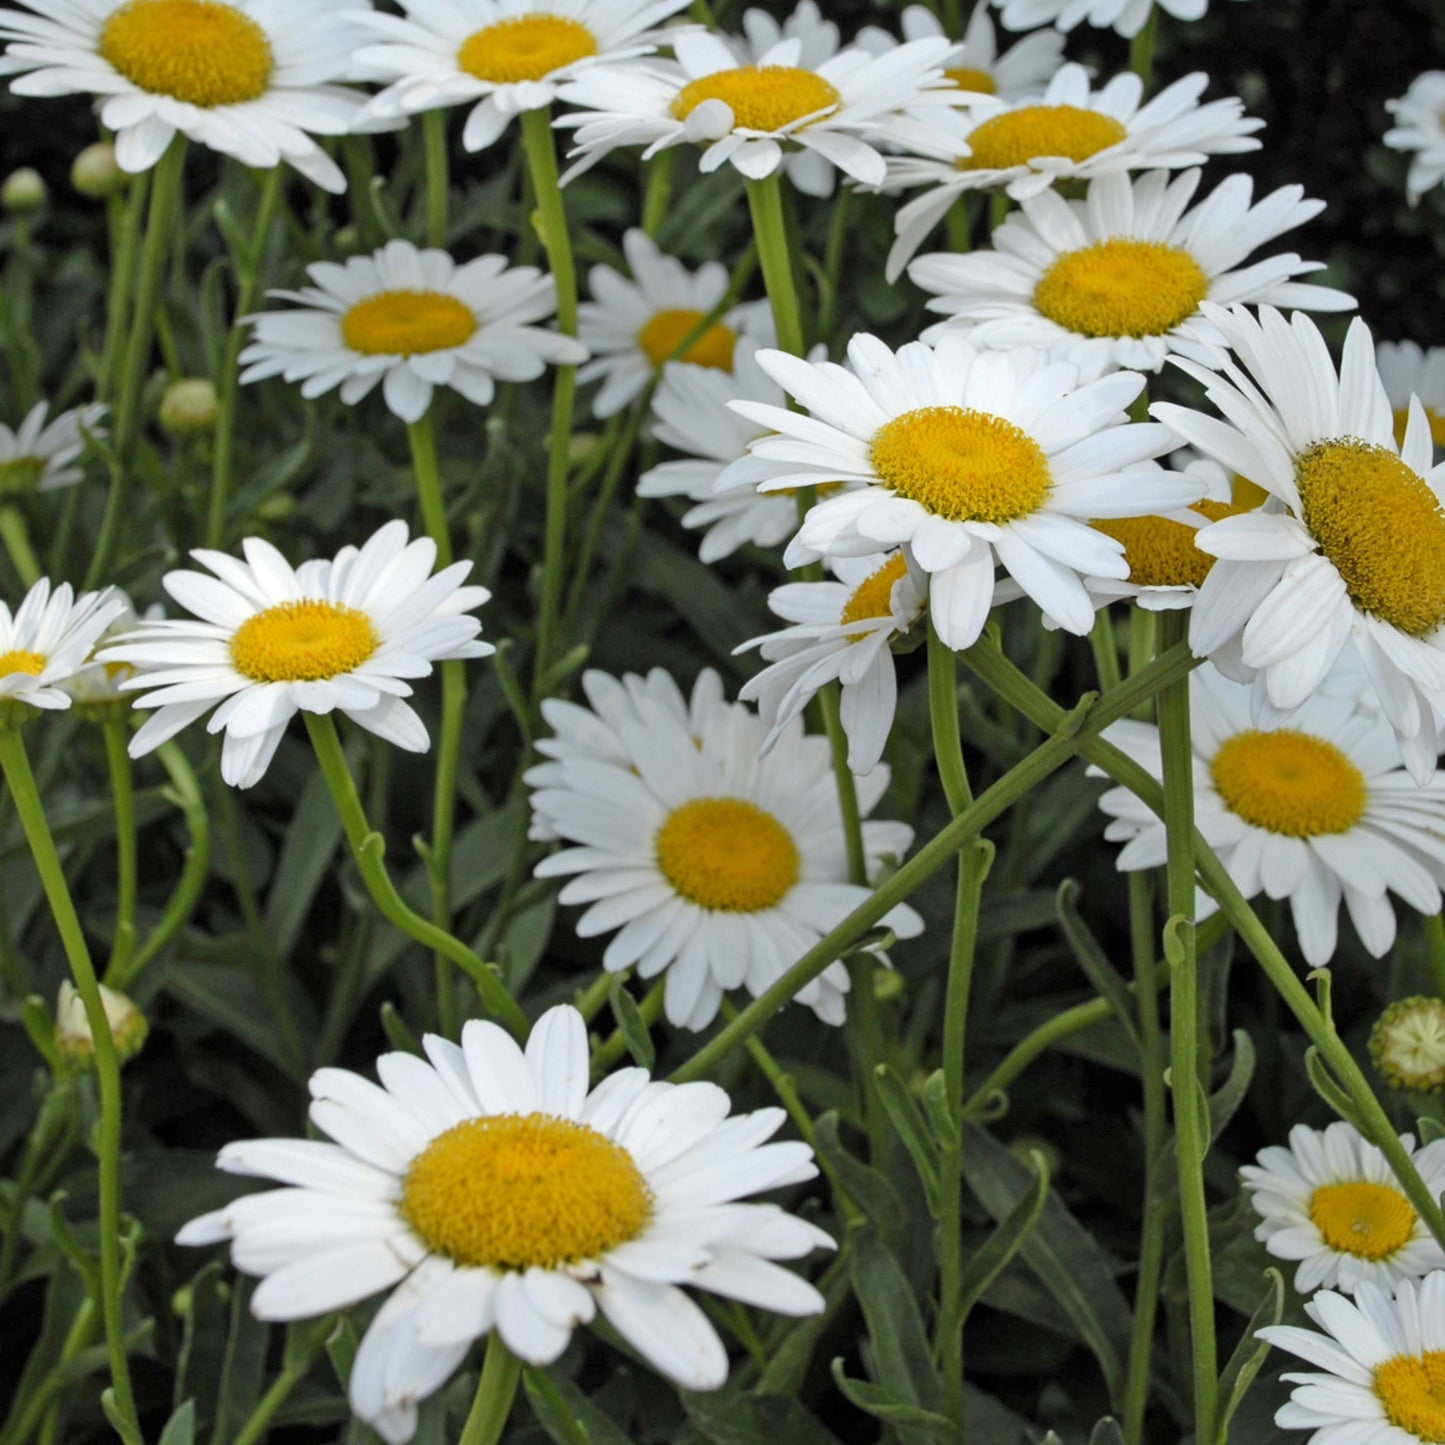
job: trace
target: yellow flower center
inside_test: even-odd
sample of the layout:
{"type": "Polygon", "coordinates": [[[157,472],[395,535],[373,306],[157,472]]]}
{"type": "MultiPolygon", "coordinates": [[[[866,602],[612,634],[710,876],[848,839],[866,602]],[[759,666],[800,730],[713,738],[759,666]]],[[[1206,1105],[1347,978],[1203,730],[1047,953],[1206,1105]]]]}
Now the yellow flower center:
{"type": "Polygon", "coordinates": [[[997,85],[994,76],[986,70],[965,67],[945,69],[944,75],[958,88],[967,91],[990,94],[997,94],[997,85]]]}
{"type": "Polygon", "coordinates": [[[14,497],[33,491],[43,477],[46,465],[45,460],[39,457],[24,456],[0,463],[0,497],[14,497]]]}
{"type": "Polygon", "coordinates": [[[521,1271],[533,1266],[547,1269],[597,1258],[640,1234],[651,1217],[654,1197],[628,1151],[587,1125],[541,1113],[470,1118],[436,1137],[412,1163],[403,1182],[401,1214],[430,1249],[464,1266],[521,1271]]]}
{"type": "Polygon", "coordinates": [[[508,18],[474,32],[461,44],[456,61],[460,69],[484,81],[499,84],[539,80],[557,70],[600,51],[595,35],[579,21],[562,16],[543,13],[508,18]]]}
{"type": "Polygon", "coordinates": [[[1078,163],[1125,139],[1128,131],[1117,119],[1103,113],[1067,105],[1033,105],[1013,110],[989,119],[973,130],[967,138],[971,154],[957,162],[960,169],[1005,169],[1026,165],[1039,157],[1063,157],[1078,163]]]}
{"type": "Polygon", "coordinates": [[[1445,513],[1430,486],[1389,449],[1350,437],[1321,442],[1296,458],[1294,470],[1306,526],[1342,578],[1355,605],[1412,636],[1426,636],[1445,621],[1445,513]]]}
{"type": "Polygon", "coordinates": [[[477,320],[473,312],[456,297],[436,291],[400,289],[380,292],[353,305],[343,316],[341,324],[343,342],[351,349],[360,353],[408,356],[461,346],[477,331],[477,320]]]}
{"type": "Polygon", "coordinates": [[[1393,1088],[1401,1090],[1438,1093],[1445,1085],[1445,999],[1415,996],[1392,1003],[1378,1019],[1371,1032],[1369,1049],[1376,1066],[1393,1088]]]}
{"type": "Polygon", "coordinates": [[[229,645],[233,664],[240,673],[259,682],[314,681],[345,674],[365,662],[381,644],[370,618],[359,610],[314,599],[277,604],[251,617],[238,628],[229,645]]]}
{"type": "Polygon", "coordinates": [[[707,328],[680,354],[678,348],[704,319],[706,313],[696,309],[675,308],[661,311],[652,316],[638,332],[638,343],[655,367],[670,359],[726,371],[731,370],[737,336],[731,327],[719,322],[707,328]]]}
{"type": "Polygon", "coordinates": [[[1374,1391],[1385,1409],[1390,1423],[1407,1433],[1416,1440],[1434,1445],[1445,1442],[1445,1350],[1427,1350],[1420,1356],[1402,1355],[1396,1356],[1375,1367],[1373,1381],[1374,1391]]]}
{"type": "Polygon", "coordinates": [[[699,104],[711,99],[723,100],[733,112],[735,128],[771,133],[811,115],[831,110],[842,102],[839,92],[826,79],[809,70],[780,65],[760,66],[750,65],[705,76],[684,86],[671,104],[673,118],[685,120],[699,104]]]}
{"type": "Polygon", "coordinates": [[[1268,500],[1271,493],[1251,480],[1236,473],[1231,473],[1232,510],[1236,512],[1256,510],[1264,505],[1268,500]]]}
{"type": "Polygon", "coordinates": [[[201,107],[242,104],[264,95],[273,71],[273,52],[265,30],[238,7],[215,0],[131,0],[110,15],[101,32],[98,49],[101,56],[142,91],[165,95],[201,107]]]}
{"type": "Polygon", "coordinates": [[[48,661],[42,654],[26,650],[11,650],[0,655],[0,677],[21,673],[37,676],[42,673],[48,661]]]}
{"type": "Polygon", "coordinates": [[[655,835],[657,865],[677,893],[703,908],[733,912],[759,912],[776,906],[800,879],[801,859],[791,834],[775,817],[748,801],[727,797],[695,799],[674,810],[655,835]]]}
{"type": "MultiPolygon", "coordinates": [[[[900,552],[862,581],[849,597],[840,615],[840,623],[845,625],[869,619],[890,617],[892,610],[891,601],[894,585],[905,574],[907,567],[905,556],[900,552]]],[[[859,641],[864,633],[849,638],[850,642],[859,641]]]]}
{"type": "MultiPolygon", "coordinates": [[[[1135,585],[1149,587],[1200,586],[1217,559],[1195,546],[1197,529],[1159,515],[1133,518],[1093,520],[1091,526],[1123,543],[1130,570],[1128,580],[1135,585]]],[[[1202,501],[1190,508],[1215,522],[1236,509],[1226,504],[1202,501]]]]}
{"type": "MultiPolygon", "coordinates": [[[[1433,444],[1438,447],[1445,446],[1445,414],[1426,408],[1426,416],[1429,423],[1433,444]]],[[[1394,432],[1397,443],[1403,447],[1409,413],[1407,408],[1401,408],[1394,411],[1394,432]]]]}
{"type": "Polygon", "coordinates": [[[1070,331],[1092,337],[1143,337],[1164,335],[1185,321],[1208,295],[1209,280],[1192,255],[1182,247],[1114,237],[1059,256],[1040,279],[1033,300],[1040,313],[1070,331]]]}
{"type": "Polygon", "coordinates": [[[886,486],[950,521],[1004,522],[1036,510],[1048,496],[1051,480],[1046,454],[1022,429],[1000,417],[956,406],[930,406],[909,411],[888,422],[875,433],[871,443],[872,466],[886,486]]]}
{"type": "Polygon", "coordinates": [[[1391,1256],[1408,1243],[1413,1235],[1417,1215],[1399,1188],[1372,1182],[1356,1180],[1316,1187],[1311,1196],[1310,1217],[1331,1249],[1369,1260],[1379,1260],[1391,1256]]]}
{"type": "Polygon", "coordinates": [[[1326,740],[1290,728],[1271,732],[1247,730],[1228,739],[1217,752],[1211,765],[1212,781],[1226,805],[1249,824],[1272,832],[1300,838],[1348,832],[1366,812],[1368,794],[1363,773],[1343,751],[1326,740]]]}

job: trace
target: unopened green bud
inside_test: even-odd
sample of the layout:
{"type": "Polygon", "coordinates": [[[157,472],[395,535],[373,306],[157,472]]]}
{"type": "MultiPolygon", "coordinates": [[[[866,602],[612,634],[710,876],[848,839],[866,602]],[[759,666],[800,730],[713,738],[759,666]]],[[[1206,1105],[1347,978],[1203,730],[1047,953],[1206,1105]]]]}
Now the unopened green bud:
{"type": "Polygon", "coordinates": [[[295,498],[283,492],[265,499],[257,509],[257,515],[263,520],[269,522],[284,522],[294,514],[296,507],[295,498]]]}
{"type": "Polygon", "coordinates": [[[31,167],[22,167],[11,173],[0,186],[0,205],[6,212],[16,215],[28,215],[41,209],[48,199],[48,188],[39,173],[31,167]]]}
{"type": "Polygon", "coordinates": [[[1423,996],[1413,996],[1391,1004],[1374,1024],[1369,1041],[1369,1049],[1376,1068],[1392,1088],[1406,1092],[1439,1093],[1445,1086],[1445,1000],[1423,996]]]}
{"type": "Polygon", "coordinates": [[[129,182],[129,177],[119,166],[114,145],[109,142],[101,141],[87,146],[76,156],[71,169],[71,184],[78,193],[96,199],[105,199],[122,191],[129,182]]]}
{"type": "MultiPolygon", "coordinates": [[[[94,1043],[83,1001],[69,980],[61,984],[56,1006],[55,1041],[62,1056],[74,1067],[85,1069],[94,1068],[94,1043]]],[[[146,1018],[132,1000],[124,994],[100,985],[101,999],[121,1063],[136,1055],[143,1046],[149,1027],[146,1018]]]]}
{"type": "Polygon", "coordinates": [[[159,405],[158,418],[163,430],[174,436],[193,436],[209,431],[214,427],[219,409],[216,388],[210,380],[205,378],[184,378],[171,384],[165,392],[159,405]]]}

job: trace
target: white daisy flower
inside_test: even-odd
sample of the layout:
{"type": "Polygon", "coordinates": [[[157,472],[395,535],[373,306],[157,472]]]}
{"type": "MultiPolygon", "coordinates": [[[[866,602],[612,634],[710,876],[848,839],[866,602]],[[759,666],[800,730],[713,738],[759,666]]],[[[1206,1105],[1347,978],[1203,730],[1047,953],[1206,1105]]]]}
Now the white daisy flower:
{"type": "Polygon", "coordinates": [[[393,1445],[410,1440],[417,1426],[417,1404],[445,1384],[477,1339],[495,1329],[512,1354],[532,1365],[552,1364],[597,1311],[648,1363],[687,1390],[717,1389],[727,1378],[728,1356],[710,1321],[679,1286],[686,1285],[786,1315],[818,1314],[824,1301],[808,1282],[774,1263],[834,1246],[828,1235],[772,1204],[738,1202],[747,1196],[816,1177],[811,1148],[801,1142],[766,1143],[786,1119],[778,1107],[731,1117],[729,1098],[716,1084],[653,1082],[642,1068],[618,1069],[589,1091],[587,1027],[576,1009],[559,1005],[537,1020],[524,1051],[497,1025],[475,1020],[464,1025],[460,1046],[432,1034],[424,1039],[427,1061],[406,1053],[383,1054],[376,1063],[381,1086],[344,1069],[322,1068],[310,1080],[312,1124],[335,1141],[261,1139],[224,1146],[217,1163],[226,1172],[272,1179],[284,1187],[246,1196],[188,1223],[176,1238],[185,1245],[231,1242],[235,1267],[262,1278],[250,1305],[260,1319],[286,1321],[318,1316],[390,1289],[357,1350],[348,1386],[352,1410],[393,1445]]]}
{"type": "MultiPolygon", "coordinates": [[[[1395,942],[1396,920],[1387,893],[1392,892],[1424,915],[1439,913],[1445,873],[1445,776],[1421,788],[1399,766],[1390,728],[1379,714],[1357,708],[1352,698],[1320,693],[1295,712],[1288,727],[1257,727],[1251,720],[1250,690],[1205,665],[1191,677],[1196,824],[1246,898],[1259,894],[1289,901],[1302,953],[1312,967],[1327,964],[1336,950],[1338,909],[1342,899],[1366,951],[1381,958],[1395,942]]],[[[1162,865],[1166,855],[1163,821],[1126,789],[1112,788],[1099,801],[1111,819],[1104,837],[1126,843],[1116,863],[1123,872],[1162,865]]],[[[1128,720],[1111,726],[1106,735],[1156,778],[1163,778],[1157,728],[1128,720]]],[[[1200,893],[1200,917],[1214,912],[1214,901],[1200,893]]]]}
{"type": "Polygon", "coordinates": [[[1394,412],[1395,434],[1398,443],[1403,444],[1412,397],[1418,397],[1429,421],[1432,439],[1436,447],[1445,446],[1445,347],[1422,348],[1416,343],[1408,340],[1399,342],[1378,342],[1376,346],[1376,362],[1387,397],[1394,412]]]}
{"type": "Polygon", "coordinates": [[[178,132],[245,165],[270,169],[283,161],[329,192],[344,192],[345,176],[312,137],[343,135],[353,129],[365,95],[332,83],[349,77],[354,53],[363,33],[328,0],[75,0],[22,0],[33,12],[0,10],[0,39],[11,42],[0,60],[0,74],[18,74],[11,91],[25,96],[97,95],[99,121],[115,133],[116,159],[122,170],[134,173],[154,167],[178,132]]]}
{"type": "Polygon", "coordinates": [[[85,432],[102,439],[106,433],[103,422],[107,409],[103,404],[92,404],[64,412],[47,425],[48,402],[40,401],[27,414],[15,431],[0,422],[0,502],[36,492],[47,492],[73,485],[82,479],[83,469],[74,465],[86,445],[85,432]]]}
{"type": "Polygon", "coordinates": [[[254,339],[240,354],[243,384],[279,375],[289,382],[302,382],[301,395],[309,400],[339,386],[342,403],[354,406],[381,382],[387,407],[404,422],[415,422],[428,410],[435,386],[450,386],[477,406],[491,403],[497,379],[522,382],[541,376],[547,364],[573,364],[587,359],[587,351],[573,338],[537,325],[556,312],[555,279],[530,266],[508,267],[505,256],[488,254],[458,266],[447,253],[395,239],[370,256],[352,257],[343,265],[321,261],[306,268],[315,284],[298,292],[271,290],[271,297],[298,302],[303,309],[263,313],[249,317],[254,339]]]}
{"type": "Polygon", "coordinates": [[[1244,116],[1242,101],[1235,97],[1198,104],[1209,78],[1198,72],[1172,83],[1143,105],[1144,83],[1132,72],[1122,73],[1094,92],[1085,67],[1068,63],[1056,72],[1038,99],[981,98],[963,112],[936,111],[894,122],[888,135],[912,154],[889,158],[885,190],[892,192],[923,185],[931,188],[901,207],[894,220],[897,238],[888,258],[887,275],[895,278],[933,228],[961,195],[973,190],[1001,188],[1015,201],[1039,194],[1063,179],[1087,180],[1117,172],[1181,169],[1202,164],[1211,155],[1240,153],[1260,146],[1251,136],[1264,122],[1244,116]]]}
{"type": "Polygon", "coordinates": [[[68,582],[52,589],[49,580],[43,577],[30,588],[15,613],[0,599],[0,725],[12,725],[28,715],[13,704],[49,710],[68,710],[72,700],[65,685],[83,668],[98,638],[123,606],[122,600],[109,588],[75,597],[68,582]]]}
{"type": "Polygon", "coordinates": [[[1194,168],[1172,180],[1161,170],[1133,179],[1123,171],[1091,181],[1084,200],[1067,201],[1052,189],[1022,201],[1020,210],[992,234],[992,249],[960,255],[938,254],[918,258],[907,268],[914,283],[935,296],[927,306],[965,327],[974,344],[991,347],[1036,346],[1080,363],[1158,371],[1172,352],[1209,363],[1213,356],[1200,342],[1201,335],[1222,344],[1198,309],[1205,299],[1221,305],[1264,302],[1319,311],[1353,309],[1356,300],[1344,292],[1294,279],[1324,267],[1290,252],[1243,265],[1250,253],[1320,213],[1325,202],[1304,199],[1300,185],[1283,187],[1251,205],[1253,179],[1241,174],[1227,177],[1198,205],[1188,210],[1202,173],[1194,168]]]}
{"type": "Polygon", "coordinates": [[[1445,71],[1431,70],[1417,76],[1403,97],[1386,101],[1385,107],[1400,123],[1384,134],[1384,145],[1396,150],[1417,152],[1411,160],[1406,182],[1408,199],[1413,206],[1423,194],[1445,181],[1445,71]]]}
{"type": "MultiPolygon", "coordinates": [[[[1153,12],[1156,0],[992,0],[1000,10],[1002,23],[1010,30],[1030,30],[1042,25],[1053,25],[1067,33],[1083,22],[1094,28],[1109,28],[1125,38],[1132,38],[1142,30],[1153,12]]],[[[1198,20],[1207,12],[1209,0],[1157,0],[1160,9],[1180,21],[1198,20]]]]}
{"type": "Polygon", "coordinates": [[[366,9],[350,17],[382,39],[363,46],[355,57],[369,78],[390,83],[366,105],[365,117],[394,117],[474,102],[461,135],[465,150],[477,151],[493,145],[517,114],[550,106],[564,81],[598,64],[610,64],[652,53],[660,38],[652,29],[686,6],[687,0],[470,0],[440,6],[427,0],[401,0],[402,17],[366,9]]]}
{"type": "MultiPolygon", "coordinates": [[[[749,444],[766,434],[766,429],[731,409],[731,402],[742,400],[784,406],[786,393],[757,362],[758,343],[746,337],[738,339],[732,373],[674,362],[665,365],[662,381],[652,397],[653,437],[689,457],[663,462],[642,474],[636,491],[643,497],[684,496],[697,503],[681,517],[685,528],[707,529],[699,545],[699,558],[708,564],[729,555],[745,544],[774,548],[786,540],[798,526],[798,507],[794,490],[762,493],[749,483],[715,495],[715,485],[726,468],[746,456],[749,444]]],[[[826,483],[819,490],[825,493],[839,488],[826,483]]],[[[814,355],[826,355],[822,347],[814,355]]]]}
{"type": "Polygon", "coordinates": [[[346,546],[331,560],[311,560],[293,569],[272,545],[258,537],[244,540],[245,563],[223,553],[196,548],[191,555],[216,575],[172,570],[162,581],[171,598],[200,618],[145,622],[124,641],[101,651],[99,661],[134,664],[140,675],[120,683],[123,692],[143,690],[134,706],[157,711],[131,739],[130,755],[143,756],[218,705],[206,729],[225,732],[221,766],[225,782],[246,789],[262,778],[292,716],[299,710],[322,714],[337,710],[390,743],[410,751],[425,751],[430,743],[424,723],[403,699],[413,692],[408,680],[428,676],[437,660],[488,656],[495,648],[476,639],[481,623],[467,613],[490,597],[486,588],[462,585],[472,563],[461,561],[433,575],[436,544],[425,536],[408,542],[407,526],[399,520],[385,524],[360,548],[346,546]]]}
{"type": "Polygon", "coordinates": [[[910,42],[879,58],[853,46],[811,68],[804,64],[800,39],[784,39],[752,63],[744,63],[723,37],[699,32],[679,33],[672,44],[677,62],[599,69],[564,85],[559,97],[582,111],[559,117],[557,126],[575,128],[576,173],[618,146],[645,145],[644,158],[687,142],[704,146],[698,168],[706,174],[730,162],[745,177],[760,180],[785,165],[790,180],[804,195],[831,195],[835,167],[868,186],[883,182],[885,160],[872,142],[891,115],[928,100],[935,110],[957,102],[962,93],[945,79],[942,68],[953,47],[942,38],[910,42]]]}
{"type": "Polygon", "coordinates": [[[1318,1370],[1285,1374],[1282,1379],[1295,1385],[1290,1400],[1276,1412],[1275,1423],[1281,1428],[1313,1431],[1305,1445],[1410,1445],[1445,1438],[1445,1271],[1436,1271],[1420,1281],[1401,1282],[1393,1298],[1374,1284],[1363,1284],[1353,1302],[1332,1291],[1321,1291],[1305,1304],[1305,1313],[1327,1333],[1282,1324],[1258,1330],[1256,1338],[1304,1359],[1318,1370]]]}
{"type": "Polygon", "coordinates": [[[863,486],[816,502],[783,557],[791,567],[814,556],[857,557],[902,544],[913,566],[930,575],[929,608],[941,638],[951,649],[967,648],[978,638],[995,598],[995,566],[1001,564],[1031,598],[1070,632],[1087,633],[1095,612],[1080,575],[1127,577],[1122,544],[1087,525],[1089,519],[1145,515],[1187,506],[1203,491],[1190,477],[1139,465],[1177,445],[1166,427],[1129,423],[1123,411],[1144,386],[1139,375],[1120,371],[1081,385],[1076,368],[1027,349],[981,352],[956,333],[931,345],[911,342],[896,354],[873,336],[856,335],[849,344],[850,370],[832,363],[811,363],[779,351],[761,352],[759,362],[811,415],[750,402],[734,402],[734,409],[769,430],[744,461],[726,470],[718,484],[760,485],[767,491],[838,481],[863,486]]]}
{"type": "MultiPolygon", "coordinates": [[[[1382,1153],[1347,1122],[1336,1121],[1320,1132],[1301,1124],[1291,1128],[1288,1148],[1273,1145],[1259,1152],[1257,1164],[1241,1167],[1241,1179],[1261,1220],[1254,1233],[1276,1259],[1299,1261],[1293,1285],[1303,1295],[1322,1287],[1354,1295],[1365,1282],[1386,1290],[1445,1266],[1445,1253],[1416,1213],[1382,1153]]],[[[1445,1140],[1436,1140],[1415,1152],[1413,1136],[1405,1133],[1399,1140],[1434,1197],[1445,1189],[1445,1140]]]]}
{"type": "MultiPolygon", "coordinates": [[[[1009,102],[1041,95],[1063,62],[1064,39],[1056,29],[1041,30],[1019,41],[1004,53],[999,55],[995,28],[985,4],[974,7],[958,51],[949,60],[944,73],[959,89],[979,95],[994,95],[1009,102]]],[[[900,21],[903,38],[908,41],[945,35],[941,22],[929,8],[917,4],[904,7],[900,21]]],[[[899,40],[886,30],[870,26],[860,31],[856,43],[873,54],[883,54],[897,46],[899,40]]]]}
{"type": "Polygon", "coordinates": [[[146,609],[143,620],[136,612],[128,594],[119,588],[111,588],[111,595],[121,605],[95,643],[88,661],[62,685],[81,715],[103,720],[130,712],[131,700],[121,692],[121,684],[136,675],[137,669],[129,663],[97,661],[95,654],[108,645],[135,631],[142,621],[156,621],[165,617],[164,608],[157,603],[146,609]]]}
{"type": "MultiPolygon", "coordinates": [[[[672,1024],[699,1030],[713,1020],[724,992],[742,986],[759,995],[870,894],[867,888],[849,884],[843,829],[826,738],[804,736],[800,721],[788,727],[767,757],[758,757],[766,728],[750,707],[716,701],[696,720],[681,721],[673,710],[638,698],[635,716],[618,717],[615,727],[628,752],[626,765],[583,759],[564,761],[533,794],[533,809],[574,846],[541,861],[538,877],[576,876],[560,891],[560,902],[590,904],[576,925],[583,938],[617,930],[602,959],[609,972],[634,967],[642,979],[667,971],[664,1009],[672,1024]]],[[[849,980],[845,965],[837,961],[796,996],[826,1022],[841,1023],[849,980]]],[[[900,823],[866,822],[862,832],[871,870],[887,855],[901,855],[912,841],[912,830],[900,823]]],[[[859,808],[866,817],[888,786],[888,769],[879,767],[859,786],[859,808]]],[[[913,909],[900,905],[880,921],[901,938],[917,935],[923,924],[913,909]]]]}
{"type": "Polygon", "coordinates": [[[1434,467],[1430,425],[1416,402],[1402,448],[1395,443],[1393,412],[1375,366],[1371,332],[1358,318],[1350,327],[1338,375],[1321,335],[1309,318],[1262,307],[1258,321],[1241,306],[1227,311],[1204,302],[1205,316],[1224,336],[1244,367],[1219,352],[1216,372],[1179,357],[1174,363],[1198,380],[1226,421],[1175,404],[1154,404],[1152,413],[1200,451],[1271,493],[1264,509],[1218,522],[1198,533],[1197,544],[1220,560],[1203,584],[1191,620],[1190,642],[1197,655],[1210,655],[1239,639],[1239,660],[1263,679],[1259,700],[1286,714],[1311,696],[1352,637],[1413,776],[1424,782],[1436,766],[1436,720],[1429,701],[1445,692],[1445,517],[1440,500],[1445,468],[1434,467]]]}
{"type": "Polygon", "coordinates": [[[738,694],[741,701],[757,701],[761,716],[772,725],[762,747],[765,754],[823,686],[835,680],[841,684],[840,719],[849,741],[848,767],[857,775],[868,775],[881,759],[896,708],[896,682],[891,644],[918,623],[926,608],[926,578],[908,568],[906,555],[897,551],[856,558],[840,558],[833,564],[837,581],[790,583],[773,590],[768,599],[770,610],[795,626],[743,644],[736,652],[756,647],[771,666],[747,682],[738,694]]]}
{"type": "MultiPolygon", "coordinates": [[[[613,415],[641,394],[661,368],[722,300],[730,283],[726,266],[711,260],[692,273],[677,259],[663,254],[643,230],[631,227],[622,242],[632,280],[625,278],[609,265],[593,266],[589,279],[592,300],[579,305],[579,339],[594,358],[577,373],[580,384],[601,378],[603,384],[593,403],[594,415],[603,418],[613,415]]],[[[766,301],[737,305],[711,325],[676,357],[683,363],[730,373],[737,341],[746,333],[762,345],[774,344],[771,310],[766,301]]]]}
{"type": "Polygon", "coordinates": [[[743,37],[737,41],[741,58],[747,63],[760,64],[765,56],[782,41],[795,40],[800,44],[799,66],[810,70],[832,58],[840,49],[839,27],[832,21],[824,18],[815,0],[801,0],[781,23],[763,9],[754,7],[745,11],[742,17],[743,37]]]}

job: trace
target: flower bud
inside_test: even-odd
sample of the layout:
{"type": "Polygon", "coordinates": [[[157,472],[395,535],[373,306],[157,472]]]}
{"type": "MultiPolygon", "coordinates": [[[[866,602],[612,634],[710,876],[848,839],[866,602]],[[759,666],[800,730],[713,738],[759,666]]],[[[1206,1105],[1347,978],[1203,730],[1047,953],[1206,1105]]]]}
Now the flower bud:
{"type": "Polygon", "coordinates": [[[1439,1093],[1445,1086],[1445,1000],[1423,996],[1414,996],[1392,1003],[1375,1023],[1370,1036],[1369,1047],[1375,1067],[1392,1088],[1406,1092],[1439,1093]]]}
{"type": "Polygon", "coordinates": [[[11,173],[0,186],[0,206],[8,213],[14,215],[28,215],[40,210],[48,201],[48,188],[39,173],[31,167],[22,167],[11,173]]]}
{"type": "Polygon", "coordinates": [[[207,378],[183,378],[168,387],[161,400],[158,416],[161,427],[172,436],[194,436],[213,429],[218,413],[218,399],[214,384],[207,378]]]}
{"type": "Polygon", "coordinates": [[[118,165],[114,144],[102,141],[87,146],[74,158],[71,170],[71,184],[78,193],[96,199],[105,199],[122,191],[129,182],[129,177],[118,165]]]}
{"type": "MultiPolygon", "coordinates": [[[[94,1043],[82,998],[68,980],[61,984],[56,1006],[55,1041],[62,1056],[74,1067],[86,1069],[94,1068],[94,1043]]],[[[148,1023],[144,1015],[126,995],[101,985],[100,994],[119,1058],[122,1064],[139,1052],[148,1033],[148,1023]]]]}

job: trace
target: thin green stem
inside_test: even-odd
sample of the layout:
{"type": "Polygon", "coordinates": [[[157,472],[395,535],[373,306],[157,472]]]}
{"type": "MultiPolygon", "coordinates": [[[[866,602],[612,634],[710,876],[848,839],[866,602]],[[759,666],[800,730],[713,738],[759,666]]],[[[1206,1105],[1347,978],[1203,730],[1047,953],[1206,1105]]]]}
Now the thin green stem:
{"type": "Polygon", "coordinates": [[[753,228],[766,289],[773,313],[779,348],[798,356],[805,355],[805,338],[782,205],[781,168],[761,180],[749,179],[746,183],[753,228]]]}
{"type": "Polygon", "coordinates": [[[650,162],[644,195],[640,225],[644,232],[651,238],[655,239],[668,214],[671,201],[678,151],[674,148],[662,152],[650,162]]]}
{"type": "Polygon", "coordinates": [[[435,109],[424,112],[422,125],[425,156],[426,245],[431,248],[444,249],[448,240],[449,176],[447,130],[448,109],[435,109]]]}
{"type": "Polygon", "coordinates": [[[385,839],[370,828],[331,716],[303,712],[309,734],[358,868],[373,900],[382,915],[418,943],[445,956],[463,970],[476,985],[484,1006],[519,1038],[525,1038],[529,1030],[528,1020],[502,983],[496,972],[456,937],[415,913],[398,894],[386,869],[383,856],[385,839]]]}
{"type": "Polygon", "coordinates": [[[253,1409],[239,1432],[234,1437],[230,1445],[256,1445],[265,1438],[274,1417],[293,1391],[306,1377],[331,1325],[331,1320],[324,1317],[319,1321],[310,1321],[305,1324],[291,1326],[283,1370],[253,1409]]]}
{"type": "Polygon", "coordinates": [[[476,1394],[458,1445],[496,1445],[504,1429],[521,1375],[522,1365],[503,1343],[495,1328],[488,1337],[484,1362],[476,1394]]]}
{"type": "Polygon", "coordinates": [[[117,379],[115,373],[123,352],[142,231],[142,222],[146,212],[151,175],[146,171],[130,183],[122,203],[123,218],[113,234],[119,237],[111,259],[110,284],[108,289],[106,329],[97,376],[96,391],[98,399],[105,400],[114,395],[117,379]]]}
{"type": "Polygon", "coordinates": [[[1159,23],[1159,6],[1156,2],[1151,8],[1147,21],[1131,42],[1130,57],[1130,69],[1142,79],[1146,92],[1152,86],[1155,54],[1159,23]]]}
{"type": "Polygon", "coordinates": [[[19,729],[0,729],[0,765],[28,842],[68,958],[92,1036],[101,1111],[96,1143],[99,1190],[99,1237],[102,1307],[116,1410],[128,1434],[141,1438],[127,1360],[121,1292],[121,1173],[120,1169],[122,1105],[119,1059],[99,989],[99,984],[38,791],[19,729]]]}
{"type": "Polygon", "coordinates": [[[851,188],[841,188],[833,200],[833,209],[824,253],[823,270],[825,282],[818,315],[818,333],[824,337],[832,337],[835,331],[841,288],[842,264],[847,240],[854,193],[851,188]]]}
{"type": "Polygon", "coordinates": [[[43,571],[30,542],[27,526],[21,512],[14,506],[0,506],[0,540],[3,544],[23,588],[28,589],[41,579],[43,571]]]}
{"type": "Polygon", "coordinates": [[[117,889],[117,914],[111,952],[106,971],[107,977],[124,968],[126,959],[134,947],[137,892],[137,834],[135,813],[133,772],[128,751],[129,732],[125,722],[109,719],[102,726],[116,825],[117,889]]]}

